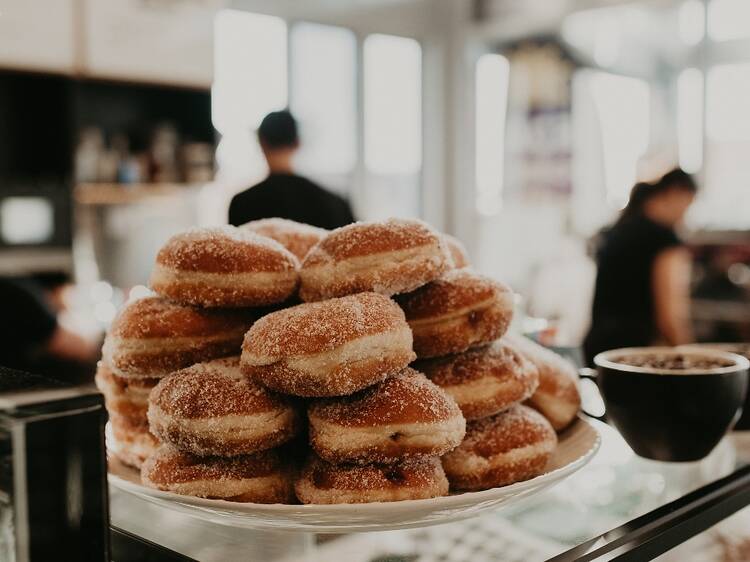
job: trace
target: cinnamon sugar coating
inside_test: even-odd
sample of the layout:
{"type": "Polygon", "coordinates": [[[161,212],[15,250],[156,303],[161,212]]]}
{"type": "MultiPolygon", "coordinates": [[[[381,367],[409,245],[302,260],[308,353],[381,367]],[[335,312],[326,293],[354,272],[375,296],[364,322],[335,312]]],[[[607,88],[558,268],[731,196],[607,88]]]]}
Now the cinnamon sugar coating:
{"type": "Polygon", "coordinates": [[[527,403],[542,413],[557,431],[564,429],[575,419],[580,409],[581,399],[578,384],[578,373],[571,363],[552,351],[525,337],[513,335],[508,338],[511,343],[531,361],[535,364],[539,372],[539,386],[527,403]]]}
{"type": "Polygon", "coordinates": [[[438,279],[410,293],[396,296],[396,300],[404,311],[414,335],[414,350],[420,359],[460,353],[474,347],[485,345],[500,337],[507,331],[513,316],[513,295],[511,290],[505,285],[467,269],[454,269],[444,274],[438,279]]]}
{"type": "Polygon", "coordinates": [[[557,445],[557,437],[553,428],[543,416],[534,410],[522,405],[517,405],[494,416],[469,422],[467,426],[466,436],[460,446],[443,457],[443,466],[449,479],[452,488],[464,490],[478,490],[501,486],[532,478],[544,472],[550,457],[557,445]]]}
{"type": "Polygon", "coordinates": [[[304,301],[316,301],[366,291],[372,291],[386,295],[392,295],[412,290],[434,279],[452,266],[452,261],[446,244],[441,235],[421,221],[410,219],[391,219],[384,221],[355,223],[332,231],[309,251],[302,265],[300,295],[304,301]]]}
{"type": "Polygon", "coordinates": [[[455,399],[467,420],[472,420],[491,416],[527,399],[533,394],[539,383],[539,375],[536,366],[509,343],[504,337],[491,344],[454,355],[418,361],[414,364],[415,368],[425,373],[430,380],[442,388],[455,399]]]}
{"type": "Polygon", "coordinates": [[[161,378],[169,373],[199,362],[237,353],[244,334],[256,318],[256,313],[248,310],[208,310],[180,305],[156,296],[135,300],[126,305],[113,321],[103,347],[103,356],[108,365],[117,376],[132,378],[161,378]]]}
{"type": "Polygon", "coordinates": [[[152,390],[149,400],[148,417],[151,431],[162,440],[181,450],[200,455],[232,456],[252,453],[277,446],[292,439],[300,427],[299,417],[292,404],[284,397],[275,394],[248,379],[240,370],[238,356],[199,364],[177,372],[164,379],[152,390]]]}
{"type": "Polygon", "coordinates": [[[159,489],[187,495],[241,502],[264,503],[293,503],[293,468],[282,460],[277,451],[266,451],[250,455],[237,456],[232,458],[218,457],[201,457],[179,451],[167,445],[163,445],[143,463],[141,474],[144,484],[159,489]]]}
{"type": "Polygon", "coordinates": [[[346,297],[315,303],[309,303],[276,312],[262,318],[247,332],[243,346],[242,367],[245,373],[271,389],[296,396],[316,397],[348,395],[383,380],[386,376],[407,366],[415,357],[412,348],[412,334],[398,306],[388,298],[374,293],[362,293],[346,297]]]}
{"type": "Polygon", "coordinates": [[[328,234],[329,230],[298,222],[277,217],[252,221],[240,226],[240,230],[253,232],[272,239],[278,242],[302,261],[313,246],[328,234]]]}
{"type": "Polygon", "coordinates": [[[322,458],[330,462],[379,463],[392,463],[409,458],[441,455],[456,447],[464,437],[465,423],[460,410],[453,399],[422,374],[408,368],[376,385],[351,396],[314,402],[307,408],[310,425],[310,441],[313,448],[322,458]]]}
{"type": "Polygon", "coordinates": [[[302,503],[314,504],[359,503],[397,501],[412,499],[424,499],[447,495],[448,483],[438,458],[432,457],[421,459],[404,460],[394,465],[334,465],[312,456],[305,465],[295,485],[297,496],[302,503]]]}
{"type": "Polygon", "coordinates": [[[243,230],[230,226],[198,228],[173,236],[159,251],[151,277],[151,286],[155,292],[178,302],[196,306],[225,308],[235,307],[264,306],[282,302],[294,295],[299,281],[299,261],[296,256],[274,240],[247,230],[243,230]]]}

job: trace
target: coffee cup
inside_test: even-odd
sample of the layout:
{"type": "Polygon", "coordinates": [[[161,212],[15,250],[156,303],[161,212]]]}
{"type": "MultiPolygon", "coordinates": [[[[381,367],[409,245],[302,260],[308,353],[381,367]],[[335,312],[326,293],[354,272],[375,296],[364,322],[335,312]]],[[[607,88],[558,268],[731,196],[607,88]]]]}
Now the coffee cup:
{"type": "Polygon", "coordinates": [[[725,351],[710,349],[658,347],[616,349],[601,353],[593,359],[597,367],[596,381],[605,403],[607,419],[615,426],[636,454],[649,459],[674,462],[697,461],[707,456],[739,419],[748,389],[748,372],[750,361],[745,357],[725,351]]]}

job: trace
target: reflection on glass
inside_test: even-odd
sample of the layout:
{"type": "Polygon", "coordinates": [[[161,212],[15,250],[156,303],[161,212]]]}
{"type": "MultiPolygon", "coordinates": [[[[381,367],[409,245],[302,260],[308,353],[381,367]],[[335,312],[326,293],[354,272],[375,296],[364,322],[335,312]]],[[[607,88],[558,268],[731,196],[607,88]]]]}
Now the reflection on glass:
{"type": "Polygon", "coordinates": [[[368,170],[378,174],[417,174],[421,168],[421,48],[418,42],[412,39],[387,35],[376,34],[368,36],[364,43],[364,92],[365,162],[368,170]]]}
{"type": "Polygon", "coordinates": [[[290,97],[292,111],[299,120],[303,142],[297,160],[300,169],[311,174],[347,174],[353,170],[356,158],[356,41],[353,33],[345,28],[308,23],[301,23],[293,26],[290,33],[291,92],[290,97]]]}
{"type": "Polygon", "coordinates": [[[287,106],[287,31],[285,22],[279,18],[234,10],[220,10],[215,18],[214,77],[212,92],[212,118],[214,126],[222,135],[217,151],[220,178],[224,180],[243,182],[255,180],[263,173],[264,165],[257,143],[251,135],[266,113],[287,106]]]}
{"type": "Polygon", "coordinates": [[[480,57],[476,66],[476,120],[475,131],[476,137],[475,166],[477,195],[476,204],[478,213],[488,215],[497,214],[502,204],[502,192],[504,176],[505,128],[509,79],[509,61],[499,54],[487,54],[480,57]]]}

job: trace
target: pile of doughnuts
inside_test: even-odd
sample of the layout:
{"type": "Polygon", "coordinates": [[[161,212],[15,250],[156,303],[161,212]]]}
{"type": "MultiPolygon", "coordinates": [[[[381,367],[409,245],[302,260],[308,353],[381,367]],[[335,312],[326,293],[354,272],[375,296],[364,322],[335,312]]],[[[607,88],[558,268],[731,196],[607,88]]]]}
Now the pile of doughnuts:
{"type": "Polygon", "coordinates": [[[577,389],[566,364],[528,340],[505,337],[513,315],[514,293],[506,286],[471,270],[463,245],[418,220],[399,219],[356,223],[330,232],[283,219],[268,219],[237,227],[200,228],[174,236],[159,250],[150,283],[155,294],[129,303],[117,315],[106,338],[96,383],[104,394],[112,428],[111,453],[121,461],[140,469],[144,485],[180,494],[242,502],[269,503],[360,503],[432,498],[454,491],[486,489],[528,479],[543,473],[558,441],[555,432],[570,423],[579,410],[567,383],[577,389]]]}

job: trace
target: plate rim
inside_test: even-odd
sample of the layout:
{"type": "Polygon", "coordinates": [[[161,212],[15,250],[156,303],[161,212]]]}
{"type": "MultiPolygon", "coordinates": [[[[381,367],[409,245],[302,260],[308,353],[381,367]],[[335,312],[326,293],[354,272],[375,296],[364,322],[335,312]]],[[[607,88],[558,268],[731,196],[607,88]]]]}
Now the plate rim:
{"type": "Polygon", "coordinates": [[[130,481],[108,471],[108,482],[116,488],[167,508],[197,512],[212,512],[218,515],[249,518],[277,516],[279,522],[303,525],[309,528],[336,525],[356,527],[369,526],[367,522],[353,521],[348,525],[343,521],[336,523],[329,522],[317,524],[304,518],[316,515],[324,516],[339,515],[343,518],[353,512],[361,516],[363,510],[380,515],[389,512],[430,511],[444,510],[496,501],[505,496],[512,497],[539,486],[546,488],[560,481],[588,464],[601,447],[602,437],[596,426],[580,414],[575,423],[585,423],[594,434],[591,446],[577,458],[565,465],[531,479],[504,486],[473,492],[464,492],[435,498],[381,502],[341,504],[266,504],[247,502],[241,503],[218,499],[199,498],[147,487],[130,481]]]}

